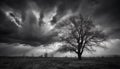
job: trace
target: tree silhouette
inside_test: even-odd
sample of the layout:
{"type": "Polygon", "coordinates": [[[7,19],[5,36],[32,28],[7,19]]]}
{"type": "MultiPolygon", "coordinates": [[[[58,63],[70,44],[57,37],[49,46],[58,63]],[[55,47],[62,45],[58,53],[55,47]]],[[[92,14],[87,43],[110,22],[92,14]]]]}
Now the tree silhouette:
{"type": "Polygon", "coordinates": [[[45,52],[44,57],[48,57],[48,53],[46,53],[45,52]]]}
{"type": "Polygon", "coordinates": [[[62,51],[60,52],[65,51],[63,52],[67,51],[71,51],[75,52],[78,56],[78,59],[81,60],[81,56],[84,50],[91,51],[89,52],[95,51],[93,47],[93,46],[98,47],[103,47],[104,49],[104,46],[101,46],[100,43],[104,41],[105,41],[106,37],[104,33],[103,32],[98,30],[98,28],[97,30],[95,25],[94,25],[92,20],[88,17],[84,17],[81,15],[77,15],[79,16],[73,16],[68,19],[62,23],[64,23],[65,24],[61,26],[64,26],[64,30],[62,31],[60,36],[61,40],[65,42],[65,45],[61,47],[58,51],[62,51]]]}

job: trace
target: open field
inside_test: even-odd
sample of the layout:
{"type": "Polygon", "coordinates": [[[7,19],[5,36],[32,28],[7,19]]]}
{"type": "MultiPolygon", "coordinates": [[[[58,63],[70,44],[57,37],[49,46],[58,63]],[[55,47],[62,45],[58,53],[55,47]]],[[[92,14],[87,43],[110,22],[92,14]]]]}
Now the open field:
{"type": "Polygon", "coordinates": [[[114,57],[98,58],[83,58],[83,60],[79,61],[78,62],[77,58],[45,58],[35,57],[37,58],[33,57],[0,57],[0,69],[120,69],[120,57],[114,57]]]}

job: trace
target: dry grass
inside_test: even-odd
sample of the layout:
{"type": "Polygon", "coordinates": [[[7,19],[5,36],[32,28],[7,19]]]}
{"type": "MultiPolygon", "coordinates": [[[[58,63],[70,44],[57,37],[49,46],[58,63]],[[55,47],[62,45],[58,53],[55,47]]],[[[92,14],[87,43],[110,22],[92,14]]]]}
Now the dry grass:
{"type": "Polygon", "coordinates": [[[84,58],[84,59],[80,61],[75,58],[43,58],[27,57],[1,57],[0,60],[0,69],[120,69],[120,58],[116,57],[113,57],[109,58],[111,57],[107,58],[109,57],[103,58],[84,58]]]}

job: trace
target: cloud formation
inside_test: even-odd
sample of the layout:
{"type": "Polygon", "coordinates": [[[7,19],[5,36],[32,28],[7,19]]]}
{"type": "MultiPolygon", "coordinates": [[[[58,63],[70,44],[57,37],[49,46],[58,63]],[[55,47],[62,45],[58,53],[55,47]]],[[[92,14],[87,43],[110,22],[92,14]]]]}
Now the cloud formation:
{"type": "Polygon", "coordinates": [[[44,53],[48,53],[50,57],[52,55],[53,56],[61,45],[63,44],[59,43],[55,42],[57,43],[50,44],[47,46],[39,45],[41,46],[34,47],[30,45],[15,43],[11,44],[5,43],[0,43],[0,56],[40,56],[46,54],[44,53]]]}
{"type": "Polygon", "coordinates": [[[80,0],[73,1],[75,0],[69,0],[69,2],[68,4],[68,0],[51,0],[53,1],[47,0],[34,0],[36,1],[30,0],[14,0],[10,1],[8,0],[4,0],[6,1],[1,1],[1,6],[0,8],[2,17],[1,18],[1,22],[0,26],[1,30],[1,33],[0,38],[1,36],[0,42],[8,42],[12,43],[16,42],[28,44],[34,45],[47,44],[48,44],[57,40],[58,33],[60,26],[58,29],[57,25],[64,20],[76,13],[77,15],[82,10],[85,12],[85,10],[90,8],[91,7],[87,8],[91,3],[89,5],[88,0],[84,1],[80,0]],[[85,7],[83,8],[85,9],[81,9],[81,8],[85,7]],[[87,5],[87,6],[84,5],[88,4],[87,5]],[[7,28],[6,30],[6,26],[7,28]],[[5,31],[7,32],[4,32],[5,31]]]}
{"type": "Polygon", "coordinates": [[[115,1],[111,0],[101,0],[100,2],[99,0],[99,5],[97,9],[96,7],[96,9],[93,15],[94,15],[94,16],[96,23],[97,23],[102,26],[100,27],[105,30],[103,31],[106,31],[107,34],[110,35],[111,38],[120,38],[119,36],[120,34],[120,30],[119,32],[120,28],[120,24],[119,21],[120,23],[119,17],[120,19],[120,13],[119,15],[120,10],[120,6],[118,5],[120,5],[120,1],[118,0],[113,0],[115,1]]]}
{"type": "MultiPolygon", "coordinates": [[[[75,14],[81,13],[82,14],[85,16],[91,16],[93,19],[94,24],[96,24],[99,29],[103,30],[103,32],[107,34],[110,38],[111,39],[119,39],[120,37],[120,19],[119,21],[120,16],[119,11],[120,13],[120,4],[119,0],[0,0],[0,39],[0,43],[8,43],[12,44],[17,43],[28,44],[32,46],[36,46],[53,43],[57,41],[58,40],[57,35],[58,37],[60,27],[59,25],[62,21],[75,14]]],[[[117,46],[120,43],[116,41],[117,46]]],[[[113,43],[112,45],[114,45],[113,43]]],[[[2,47],[1,45],[0,47],[2,47]]]]}

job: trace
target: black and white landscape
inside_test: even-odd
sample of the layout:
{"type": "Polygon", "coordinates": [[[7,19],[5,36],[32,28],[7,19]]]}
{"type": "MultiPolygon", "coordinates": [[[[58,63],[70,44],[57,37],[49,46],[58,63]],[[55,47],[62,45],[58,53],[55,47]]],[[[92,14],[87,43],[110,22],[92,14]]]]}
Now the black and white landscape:
{"type": "Polygon", "coordinates": [[[120,13],[119,15],[120,9],[120,1],[118,0],[0,0],[0,69],[119,69],[120,67],[119,61],[120,59],[120,26],[120,13]]]}

